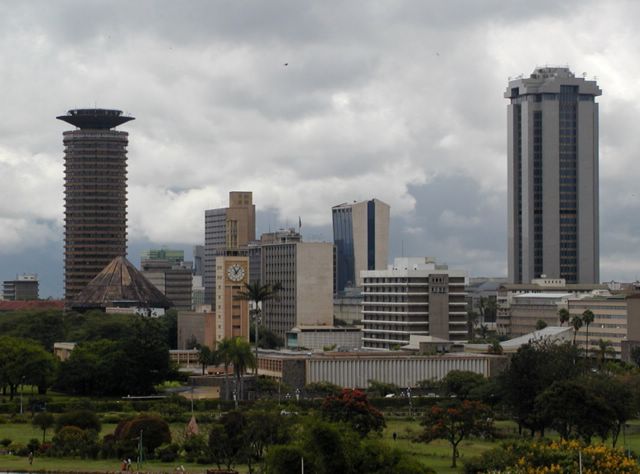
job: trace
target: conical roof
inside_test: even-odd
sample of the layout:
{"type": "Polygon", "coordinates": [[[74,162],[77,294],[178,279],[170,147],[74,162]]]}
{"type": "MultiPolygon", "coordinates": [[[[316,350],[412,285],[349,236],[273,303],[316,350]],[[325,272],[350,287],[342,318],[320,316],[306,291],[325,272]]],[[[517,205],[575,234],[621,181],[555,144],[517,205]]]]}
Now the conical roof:
{"type": "Polygon", "coordinates": [[[71,307],[77,309],[104,308],[114,306],[137,306],[147,308],[168,308],[174,305],[167,297],[143,276],[141,272],[122,255],[113,259],[72,301],[71,307]]]}

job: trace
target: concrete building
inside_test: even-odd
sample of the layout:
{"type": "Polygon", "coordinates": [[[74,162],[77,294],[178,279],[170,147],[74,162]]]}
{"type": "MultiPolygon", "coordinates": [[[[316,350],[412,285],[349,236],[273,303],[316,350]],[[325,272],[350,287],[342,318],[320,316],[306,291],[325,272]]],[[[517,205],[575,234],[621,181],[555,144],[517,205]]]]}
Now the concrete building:
{"type": "Polygon", "coordinates": [[[205,290],[203,284],[201,275],[192,275],[192,295],[191,299],[192,309],[196,311],[205,304],[204,301],[205,290]]]}
{"type": "Polygon", "coordinates": [[[363,301],[362,288],[352,287],[354,288],[347,288],[342,292],[334,296],[333,304],[334,314],[334,320],[339,320],[352,325],[360,325],[362,318],[362,303],[363,301]]]}
{"type": "Polygon", "coordinates": [[[3,282],[3,286],[2,299],[9,301],[20,301],[37,300],[39,297],[39,287],[38,276],[34,274],[22,274],[24,275],[19,275],[13,280],[7,280],[3,282]]]}
{"type": "Polygon", "coordinates": [[[215,338],[216,342],[233,337],[241,337],[248,340],[249,336],[249,301],[238,299],[239,293],[244,289],[244,285],[249,281],[249,262],[246,256],[229,254],[216,257],[216,290],[215,313],[216,317],[215,326],[215,338]]]}
{"type": "Polygon", "coordinates": [[[340,204],[332,208],[334,243],[336,247],[336,292],[340,293],[347,287],[362,287],[360,272],[364,270],[384,270],[388,263],[389,227],[390,206],[377,199],[366,201],[340,204]]]}
{"type": "Polygon", "coordinates": [[[507,358],[502,356],[479,354],[452,353],[433,356],[417,356],[412,352],[389,352],[373,351],[310,353],[295,351],[275,351],[261,350],[258,361],[258,374],[275,378],[294,388],[302,389],[310,383],[327,382],[348,388],[368,388],[371,380],[395,384],[401,387],[415,387],[418,382],[425,380],[439,381],[453,370],[470,371],[488,377],[496,376],[503,371],[507,364],[507,358]]]}
{"type": "Polygon", "coordinates": [[[203,274],[204,258],[204,245],[195,245],[192,250],[193,254],[193,272],[195,276],[201,276],[201,278],[203,274]]]}
{"type": "Polygon", "coordinates": [[[158,249],[149,249],[142,252],[141,257],[141,261],[156,260],[160,260],[167,261],[171,264],[179,264],[185,261],[184,254],[183,250],[170,249],[165,247],[158,249]]]}
{"type": "Polygon", "coordinates": [[[114,130],[118,126],[134,119],[118,110],[94,109],[76,109],[56,118],[78,128],[63,133],[63,141],[65,148],[65,261],[65,300],[69,302],[116,257],[126,255],[127,230],[127,162],[126,149],[128,142],[128,133],[114,130]]]}
{"type": "Polygon", "coordinates": [[[231,191],[229,195],[229,207],[209,210],[205,210],[205,238],[203,268],[203,278],[205,290],[205,304],[215,304],[216,269],[216,256],[223,255],[226,250],[235,250],[246,246],[250,242],[255,240],[255,205],[253,205],[251,192],[245,192],[231,191]]]}
{"type": "Polygon", "coordinates": [[[296,350],[301,350],[322,351],[329,347],[339,351],[360,349],[362,346],[362,329],[353,327],[317,326],[298,326],[287,332],[286,337],[286,345],[287,349],[296,350]]]}
{"type": "Polygon", "coordinates": [[[141,266],[142,274],[172,302],[176,310],[183,311],[188,311],[192,310],[192,268],[190,262],[186,262],[172,258],[172,260],[156,258],[148,260],[141,260],[141,266]]]}
{"type": "Polygon", "coordinates": [[[411,334],[435,336],[442,339],[461,341],[467,338],[465,272],[457,270],[449,270],[446,265],[437,265],[432,258],[396,258],[393,265],[389,265],[388,270],[361,271],[364,286],[363,315],[363,347],[373,349],[388,349],[409,344],[411,334]]]}
{"type": "Polygon", "coordinates": [[[560,278],[548,278],[544,277],[532,280],[530,284],[516,284],[510,283],[501,285],[498,290],[497,301],[497,330],[498,334],[508,336],[512,335],[512,314],[511,307],[516,296],[526,294],[558,294],[563,295],[568,294],[572,296],[588,295],[595,291],[606,291],[610,288],[605,284],[571,284],[560,278]]]}
{"type": "Polygon", "coordinates": [[[198,344],[214,349],[216,341],[216,327],[215,314],[212,312],[201,312],[179,311],[177,321],[177,338],[178,350],[187,350],[194,349],[194,341],[198,344]]]}
{"type": "MultiPolygon", "coordinates": [[[[622,347],[625,341],[640,341],[640,307],[634,304],[635,301],[640,301],[636,295],[624,295],[599,294],[573,298],[568,298],[567,307],[572,318],[576,315],[581,316],[586,310],[590,310],[594,315],[594,320],[589,326],[589,355],[595,358],[599,340],[609,341],[614,351],[613,356],[618,359],[622,357],[622,347]]],[[[576,335],[576,341],[579,346],[586,350],[587,346],[586,333],[586,326],[583,326],[576,335]]]]}
{"type": "Polygon", "coordinates": [[[517,78],[510,81],[504,96],[509,100],[508,113],[508,270],[510,283],[528,283],[544,274],[551,278],[563,278],[569,283],[595,283],[599,281],[599,218],[598,105],[594,99],[602,93],[595,81],[578,78],[566,67],[539,67],[527,78],[517,78]]]}
{"type": "Polygon", "coordinates": [[[522,336],[536,331],[536,326],[539,321],[544,321],[548,327],[560,326],[558,313],[559,309],[566,306],[567,300],[571,295],[570,293],[552,292],[548,293],[542,292],[540,293],[526,293],[515,295],[512,300],[511,307],[511,327],[509,335],[513,337],[522,336]]]}
{"type": "Polygon", "coordinates": [[[262,281],[267,284],[281,283],[282,287],[278,299],[265,302],[263,306],[263,324],[278,335],[284,338],[287,331],[297,326],[333,326],[333,244],[323,242],[303,242],[296,236],[288,234],[281,238],[262,245],[262,281]]]}

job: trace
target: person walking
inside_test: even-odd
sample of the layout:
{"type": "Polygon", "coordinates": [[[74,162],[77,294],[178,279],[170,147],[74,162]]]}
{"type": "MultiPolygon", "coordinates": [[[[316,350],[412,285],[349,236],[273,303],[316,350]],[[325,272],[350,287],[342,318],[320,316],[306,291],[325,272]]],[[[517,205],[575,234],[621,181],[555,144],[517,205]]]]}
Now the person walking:
{"type": "Polygon", "coordinates": [[[29,465],[32,465],[34,456],[33,451],[30,451],[28,457],[29,465]]]}

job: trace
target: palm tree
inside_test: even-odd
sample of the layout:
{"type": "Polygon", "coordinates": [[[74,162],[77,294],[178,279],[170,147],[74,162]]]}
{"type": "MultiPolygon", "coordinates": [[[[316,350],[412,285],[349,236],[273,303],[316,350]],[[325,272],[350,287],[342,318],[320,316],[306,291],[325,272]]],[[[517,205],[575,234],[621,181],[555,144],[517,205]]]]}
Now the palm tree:
{"type": "Polygon", "coordinates": [[[570,314],[567,308],[561,308],[558,312],[559,322],[560,320],[560,326],[563,326],[564,323],[568,323],[570,320],[570,314]]]}
{"type": "Polygon", "coordinates": [[[255,376],[257,379],[258,373],[258,344],[259,338],[258,329],[263,302],[276,299],[282,289],[281,283],[277,281],[274,285],[268,284],[262,285],[259,279],[253,283],[244,283],[244,289],[240,291],[236,297],[237,299],[249,301],[252,305],[251,313],[255,323],[255,376]]]}
{"type": "Polygon", "coordinates": [[[594,320],[594,315],[592,311],[588,309],[584,311],[582,315],[582,319],[586,327],[586,349],[585,358],[588,358],[589,354],[589,326],[594,320]]]}
{"type": "Polygon", "coordinates": [[[222,339],[222,340],[218,342],[217,349],[218,361],[224,363],[225,387],[225,400],[229,400],[229,392],[228,369],[232,361],[232,339],[222,339]]]}
{"type": "Polygon", "coordinates": [[[574,330],[573,344],[575,347],[576,343],[576,339],[577,333],[582,326],[583,324],[582,318],[578,315],[574,315],[576,316],[573,316],[570,323],[574,330]]]}
{"type": "Polygon", "coordinates": [[[604,365],[607,355],[614,355],[615,353],[611,341],[607,340],[599,339],[597,346],[596,352],[600,361],[601,369],[604,365]]]}
{"type": "Polygon", "coordinates": [[[198,361],[202,367],[202,375],[205,375],[205,371],[207,366],[211,363],[212,354],[211,350],[208,346],[204,345],[200,345],[198,348],[198,361]]]}
{"type": "Polygon", "coordinates": [[[256,361],[251,351],[251,347],[249,343],[240,337],[235,337],[231,339],[230,348],[230,360],[233,365],[236,379],[236,386],[238,390],[237,399],[243,399],[243,394],[244,390],[242,376],[248,367],[249,368],[254,367],[256,361]]]}

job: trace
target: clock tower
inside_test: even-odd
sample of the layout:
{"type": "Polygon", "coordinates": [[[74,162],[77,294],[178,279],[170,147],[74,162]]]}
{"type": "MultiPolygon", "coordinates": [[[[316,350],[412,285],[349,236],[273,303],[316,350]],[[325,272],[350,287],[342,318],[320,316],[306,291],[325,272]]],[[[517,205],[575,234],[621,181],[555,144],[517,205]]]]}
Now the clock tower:
{"type": "Polygon", "coordinates": [[[225,255],[216,257],[215,317],[215,326],[216,342],[226,338],[237,337],[249,338],[249,301],[237,299],[238,294],[244,289],[249,280],[249,262],[247,256],[225,255]]]}

